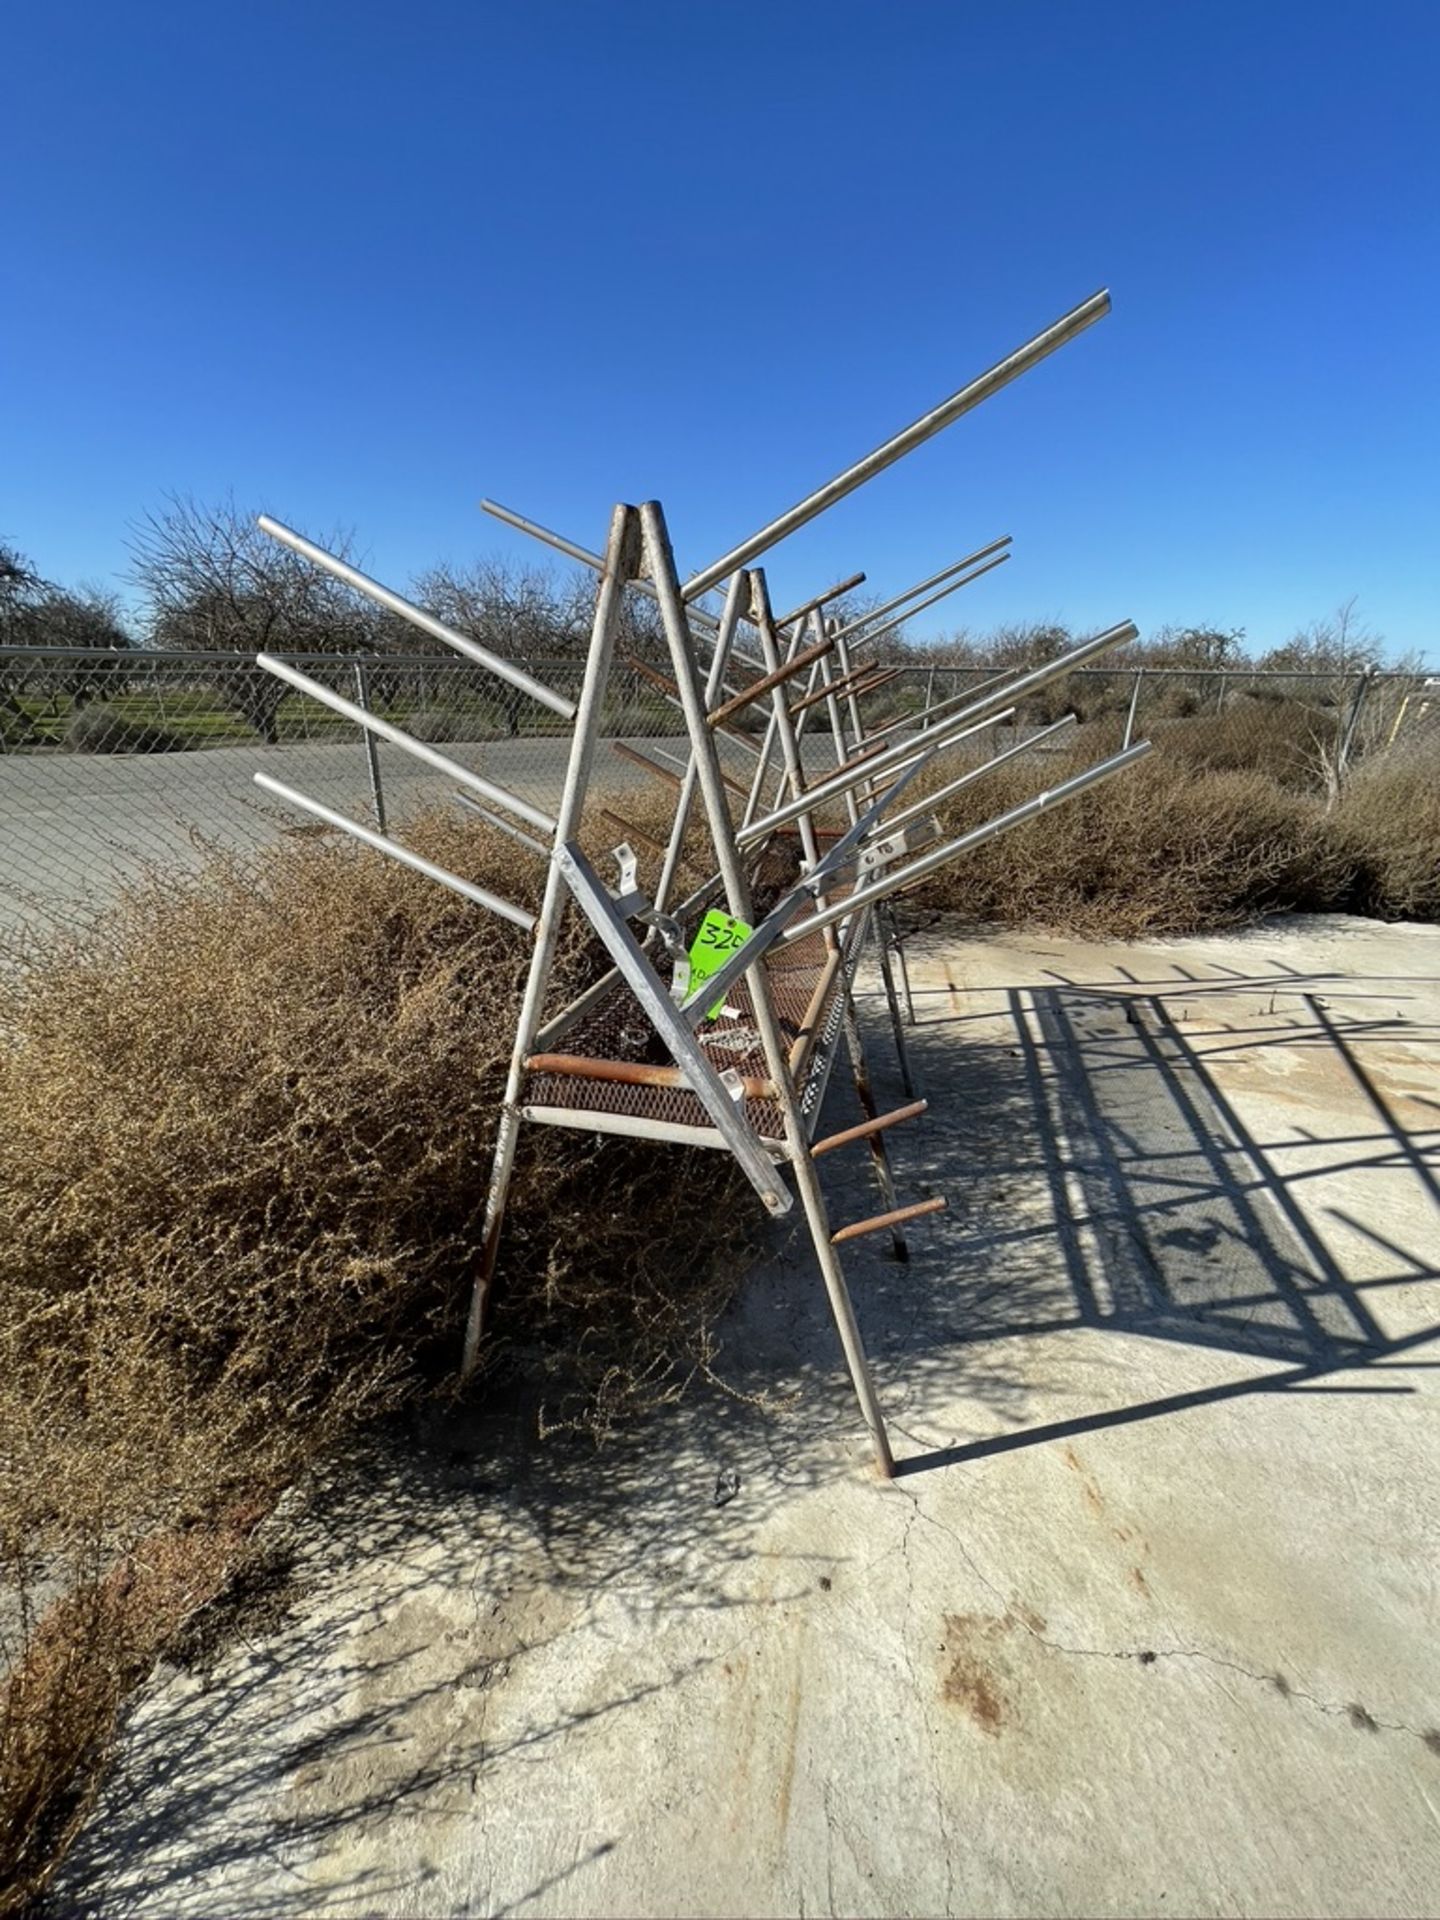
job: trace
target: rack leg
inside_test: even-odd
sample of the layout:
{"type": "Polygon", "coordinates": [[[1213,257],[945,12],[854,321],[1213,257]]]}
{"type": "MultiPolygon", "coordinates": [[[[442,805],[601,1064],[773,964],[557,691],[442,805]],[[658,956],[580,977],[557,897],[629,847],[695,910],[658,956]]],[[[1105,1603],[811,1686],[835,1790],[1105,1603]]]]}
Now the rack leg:
{"type": "MultiPolygon", "coordinates": [[[[876,1119],[879,1113],[870,1082],[869,1070],[853,999],[848,989],[843,991],[842,1021],[856,1092],[866,1119],[876,1119]]],[[[872,1166],[886,1212],[895,1212],[899,1205],[884,1134],[879,1132],[870,1135],[866,1141],[872,1160],[872,1166]]],[[[902,1230],[897,1226],[890,1229],[894,1258],[900,1262],[908,1262],[908,1246],[902,1230]]]]}
{"type": "MultiPolygon", "coordinates": [[[[914,1100],[916,1092],[890,955],[889,930],[884,920],[879,922],[877,947],[879,966],[891,1022],[902,1085],[907,1097],[914,1100]]],[[[901,953],[902,968],[905,962],[901,953]]],[[[906,979],[908,998],[908,973],[906,979]]]]}
{"type": "MultiPolygon", "coordinates": [[[[493,1285],[520,1123],[519,1111],[527,1058],[539,1029],[568,894],[559,866],[552,857],[536,927],[530,968],[520,1011],[505,1090],[486,1205],[481,1262],[470,1301],[461,1365],[461,1379],[467,1381],[477,1367],[493,1285]]],[[[635,509],[620,504],[614,511],[596,603],[592,635],[553,844],[557,850],[578,834],[587,794],[625,586],[635,576],[640,560],[640,521],[635,509]]]]}
{"type": "MultiPolygon", "coordinates": [[[[755,965],[747,976],[757,1028],[769,1073],[779,1096],[792,1170],[861,1412],[870,1434],[880,1476],[892,1479],[895,1469],[886,1428],[840,1261],[831,1242],[831,1225],[789,1072],[764,963],[755,965]]],[[[706,712],[664,519],[657,502],[642,506],[650,578],[655,588],[694,754],[701,794],[730,911],[741,919],[750,919],[750,899],[706,712]]]]}
{"type": "Polygon", "coordinates": [[[894,1478],[895,1467],[885,1424],[839,1257],[831,1241],[831,1227],[814,1163],[807,1152],[801,1152],[792,1161],[792,1169],[833,1315],[859,1405],[871,1437],[877,1472],[884,1479],[894,1478]]]}

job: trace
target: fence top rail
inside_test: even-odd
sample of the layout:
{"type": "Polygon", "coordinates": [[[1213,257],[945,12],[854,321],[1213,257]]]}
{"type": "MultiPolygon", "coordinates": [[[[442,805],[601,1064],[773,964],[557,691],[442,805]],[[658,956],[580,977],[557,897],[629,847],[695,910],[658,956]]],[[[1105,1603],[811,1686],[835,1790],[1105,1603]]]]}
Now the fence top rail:
{"type": "MultiPolygon", "coordinates": [[[[185,666],[218,665],[252,668],[260,649],[212,650],[166,650],[146,648],[114,649],[32,646],[0,646],[0,662],[47,660],[70,660],[91,663],[104,661],[134,666],[157,665],[185,666]]],[[[280,656],[288,661],[310,665],[428,668],[452,672],[480,672],[479,664],[451,654],[401,654],[385,652],[294,651],[283,649],[280,656]]],[[[584,658],[579,654],[572,656],[514,655],[516,662],[583,673],[584,658]]]]}
{"type": "MultiPolygon", "coordinates": [[[[220,665],[252,669],[256,655],[250,651],[129,649],[0,645],[0,665],[41,661],[110,662],[138,667],[155,666],[188,667],[220,665]]],[[[1124,677],[1143,671],[1148,676],[1240,680],[1331,680],[1356,676],[1365,671],[1364,664],[1283,668],[1240,665],[1212,667],[1120,661],[1109,667],[1082,666],[1070,670],[1074,676],[1124,677]]],[[[311,666],[426,669],[453,675],[480,672],[472,661],[449,654],[405,654],[320,651],[294,652],[282,649],[279,656],[289,662],[311,666]]],[[[933,661],[912,656],[892,658],[877,656],[871,667],[891,667],[917,674],[991,676],[1023,669],[992,664],[933,661]]],[[[584,656],[517,655],[514,659],[528,667],[583,673],[584,656]]],[[[1381,668],[1370,676],[1378,682],[1435,684],[1427,669],[1381,668]]]]}

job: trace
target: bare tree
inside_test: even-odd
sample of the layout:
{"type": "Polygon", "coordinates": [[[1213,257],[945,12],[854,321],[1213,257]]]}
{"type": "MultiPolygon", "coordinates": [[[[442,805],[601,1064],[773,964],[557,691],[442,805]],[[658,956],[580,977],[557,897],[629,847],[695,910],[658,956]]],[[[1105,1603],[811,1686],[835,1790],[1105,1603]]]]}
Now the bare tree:
{"type": "Polygon", "coordinates": [[[1353,595],[1328,617],[1308,624],[1283,644],[1267,653],[1259,663],[1264,667],[1338,676],[1342,681],[1382,662],[1384,647],[1383,637],[1375,633],[1357,613],[1358,599],[1353,595]]]}
{"type": "MultiPolygon", "coordinates": [[[[260,532],[253,516],[239,511],[232,500],[208,507],[187,496],[173,496],[133,530],[130,545],[132,576],[147,599],[149,646],[164,651],[252,654],[266,650],[289,654],[371,652],[389,638],[382,616],[327,574],[260,532]]],[[[287,689],[270,675],[246,673],[222,677],[221,695],[268,743],[277,740],[276,716],[287,689]]],[[[320,542],[343,559],[350,557],[350,536],[331,533],[320,542]]]]}
{"type": "MultiPolygon", "coordinates": [[[[61,697],[68,696],[76,709],[115,690],[116,655],[133,647],[117,596],[94,584],[82,584],[72,591],[47,580],[14,547],[0,541],[0,646],[63,650],[66,655],[82,651],[96,655],[93,660],[64,658],[28,667],[25,677],[28,690],[45,694],[55,710],[61,697]]],[[[28,744],[35,731],[15,695],[7,693],[3,703],[13,722],[25,722],[17,736],[28,744]]]]}

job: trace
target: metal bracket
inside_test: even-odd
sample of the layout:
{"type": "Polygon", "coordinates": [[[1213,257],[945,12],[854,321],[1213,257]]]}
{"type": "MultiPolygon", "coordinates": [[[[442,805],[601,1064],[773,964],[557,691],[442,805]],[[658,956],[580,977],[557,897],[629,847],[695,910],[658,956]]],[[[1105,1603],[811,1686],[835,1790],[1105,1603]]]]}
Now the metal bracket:
{"type": "Polygon", "coordinates": [[[687,996],[690,984],[690,963],[681,928],[674,917],[656,910],[637,883],[638,869],[637,856],[627,841],[611,849],[619,871],[619,892],[611,895],[617,913],[627,919],[636,919],[655,930],[672,961],[671,999],[678,1004],[687,996]]]}
{"type": "Polygon", "coordinates": [[[938,837],[941,831],[940,822],[931,814],[867,844],[861,851],[859,865],[861,873],[872,873],[902,854],[915,850],[917,845],[938,837]]]}

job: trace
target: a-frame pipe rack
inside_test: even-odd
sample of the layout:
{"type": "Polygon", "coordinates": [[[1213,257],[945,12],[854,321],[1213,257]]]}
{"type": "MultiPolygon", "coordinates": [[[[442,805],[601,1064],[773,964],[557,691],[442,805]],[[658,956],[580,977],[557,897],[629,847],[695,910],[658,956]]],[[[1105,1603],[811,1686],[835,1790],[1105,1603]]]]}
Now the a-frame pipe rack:
{"type": "MultiPolygon", "coordinates": [[[[849,1239],[883,1230],[905,1258],[904,1224],[945,1201],[899,1204],[886,1151],[886,1131],[925,1109],[921,1100],[884,1115],[875,1110],[853,1002],[853,982],[876,922],[894,896],[974,847],[1128,767],[1149,750],[1138,742],[965,834],[946,840],[934,805],[1057,729],[1048,729],[908,801],[954,745],[1016,714],[1017,704],[1038,688],[1136,635],[1122,622],[1051,662],[875,730],[866,727],[863,702],[887,677],[855,656],[910,615],[1008,560],[1008,537],[986,544],[856,621],[827,619],[825,606],[864,577],[856,575],[776,619],[756,558],[1108,312],[1102,291],[685,583],[678,575],[659,504],[615,507],[603,553],[590,551],[488,501],[486,510],[595,570],[599,582],[579,699],[571,700],[267,517],[263,530],[572,724],[563,792],[554,814],[482,777],[273,657],[258,657],[267,670],[454,781],[458,798],[533,852],[546,868],[538,915],[464,880],[261,773],[256,783],[530,932],[534,942],[501,1111],[487,1198],[482,1258],[468,1317],[462,1369],[475,1368],[485,1334],[518,1135],[527,1121],[729,1151],[772,1216],[802,1208],[880,1473],[894,1472],[889,1440],[837,1250],[849,1239]],[[653,899],[639,889],[630,838],[646,838],[606,809],[605,818],[623,830],[613,886],[597,873],[579,845],[626,592],[642,592],[657,602],[671,670],[636,663],[678,713],[688,752],[672,766],[633,755],[676,796],[653,899]],[[825,1152],[865,1143],[886,1205],[874,1219],[833,1226],[814,1163],[825,1152]],[[608,953],[612,968],[573,1003],[544,1018],[563,915],[578,909],[608,953]],[[865,1117],[827,1139],[815,1138],[824,1088],[843,1037],[865,1117]],[[715,873],[685,900],[671,901],[697,799],[715,858],[715,873]],[[768,848],[791,846],[793,879],[756,907],[753,873],[768,848]],[[722,963],[692,983],[692,944],[706,918],[715,938],[732,946],[722,963]],[[723,736],[755,759],[748,786],[723,767],[717,743],[723,736]],[[758,702],[770,709],[759,747],[732,724],[758,702]],[[820,769],[806,738],[828,733],[833,765],[820,769]],[[717,615],[697,603],[724,584],[724,607],[717,615]]],[[[907,1089],[912,1092],[886,936],[876,943],[907,1089]]]]}

